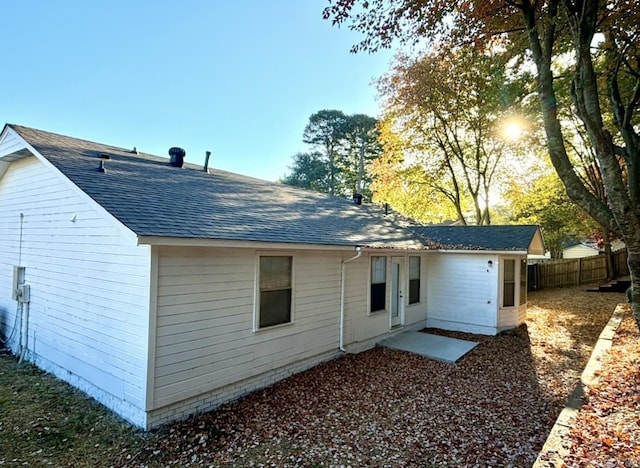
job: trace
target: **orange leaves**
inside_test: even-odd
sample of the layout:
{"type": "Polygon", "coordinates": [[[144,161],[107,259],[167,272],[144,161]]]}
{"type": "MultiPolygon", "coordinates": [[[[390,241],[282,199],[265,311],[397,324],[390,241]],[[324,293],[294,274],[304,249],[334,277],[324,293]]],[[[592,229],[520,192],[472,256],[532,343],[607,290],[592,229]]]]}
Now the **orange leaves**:
{"type": "Polygon", "coordinates": [[[640,374],[637,369],[640,358],[640,344],[637,329],[629,313],[623,321],[615,337],[612,348],[603,361],[603,366],[594,384],[589,390],[589,404],[582,407],[571,435],[572,444],[570,454],[565,460],[570,466],[640,466],[640,387],[640,374]]]}

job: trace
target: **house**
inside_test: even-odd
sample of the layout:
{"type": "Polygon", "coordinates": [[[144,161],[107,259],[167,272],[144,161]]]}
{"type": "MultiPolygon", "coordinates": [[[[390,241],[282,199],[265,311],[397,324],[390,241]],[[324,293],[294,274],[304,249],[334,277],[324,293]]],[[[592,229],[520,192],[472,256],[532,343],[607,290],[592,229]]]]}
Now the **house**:
{"type": "Polygon", "coordinates": [[[565,259],[583,258],[600,255],[600,250],[595,243],[579,243],[573,243],[563,248],[562,253],[562,258],[565,259]]]}
{"type": "MultiPolygon", "coordinates": [[[[571,243],[565,246],[562,251],[562,259],[568,259],[583,258],[595,256],[602,254],[604,254],[604,249],[600,248],[596,241],[586,241],[582,242],[577,242],[571,243]]],[[[611,243],[611,251],[615,252],[625,248],[624,242],[618,239],[614,239],[611,243]]]]}
{"type": "Polygon", "coordinates": [[[419,226],[386,215],[376,207],[185,163],[183,150],[174,148],[168,159],[15,125],[6,124],[0,136],[0,338],[17,354],[89,394],[135,425],[147,429],[209,409],[346,352],[358,352],[395,333],[431,326],[489,334],[520,325],[526,314],[526,254],[544,252],[541,234],[536,226],[454,227],[450,228],[419,226]]]}

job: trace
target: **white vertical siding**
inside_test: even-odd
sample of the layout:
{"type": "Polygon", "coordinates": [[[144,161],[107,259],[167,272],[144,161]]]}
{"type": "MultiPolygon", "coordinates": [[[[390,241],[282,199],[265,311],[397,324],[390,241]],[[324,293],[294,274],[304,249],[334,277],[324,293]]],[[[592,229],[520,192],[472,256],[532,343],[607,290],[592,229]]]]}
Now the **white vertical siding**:
{"type": "Polygon", "coordinates": [[[160,248],[158,258],[158,290],[156,328],[156,357],[153,407],[158,408],[241,381],[337,349],[339,341],[340,267],[341,256],[337,253],[282,252],[294,256],[293,303],[294,324],[253,332],[256,262],[258,254],[255,250],[191,248],[160,248]]]}
{"type": "MultiPolygon", "coordinates": [[[[26,267],[26,282],[32,285],[29,322],[29,358],[41,367],[80,388],[137,425],[145,425],[146,346],[149,299],[149,247],[137,247],[135,235],[127,232],[88,199],[84,199],[70,183],[34,157],[30,157],[12,162],[0,183],[0,331],[5,336],[11,333],[15,321],[16,303],[11,298],[12,268],[19,263],[26,267]],[[21,212],[23,216],[21,238],[21,212]]],[[[16,333],[10,345],[15,351],[18,344],[16,333]]]]}
{"type": "Polygon", "coordinates": [[[498,256],[494,255],[457,253],[439,253],[428,256],[428,314],[427,325],[431,327],[491,335],[497,333],[498,289],[499,265],[498,256]]]}

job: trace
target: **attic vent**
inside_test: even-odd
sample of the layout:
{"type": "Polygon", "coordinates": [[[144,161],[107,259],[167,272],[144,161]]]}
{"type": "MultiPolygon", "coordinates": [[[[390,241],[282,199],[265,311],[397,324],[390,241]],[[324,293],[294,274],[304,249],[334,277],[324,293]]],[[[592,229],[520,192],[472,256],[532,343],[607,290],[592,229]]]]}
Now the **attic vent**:
{"type": "Polygon", "coordinates": [[[210,151],[206,151],[205,154],[205,160],[204,164],[203,169],[204,172],[208,172],[208,166],[211,153],[210,151]]]}
{"type": "Polygon", "coordinates": [[[184,163],[184,159],[186,155],[186,151],[182,148],[178,147],[171,147],[169,150],[170,160],[169,164],[174,167],[182,167],[184,163]]]}
{"type": "Polygon", "coordinates": [[[100,153],[100,155],[99,155],[101,159],[106,160],[106,159],[110,159],[110,155],[106,153],[100,153]]]}
{"type": "Polygon", "coordinates": [[[363,195],[358,193],[354,193],[353,196],[353,200],[355,204],[360,205],[362,204],[363,196],[363,195]]]}

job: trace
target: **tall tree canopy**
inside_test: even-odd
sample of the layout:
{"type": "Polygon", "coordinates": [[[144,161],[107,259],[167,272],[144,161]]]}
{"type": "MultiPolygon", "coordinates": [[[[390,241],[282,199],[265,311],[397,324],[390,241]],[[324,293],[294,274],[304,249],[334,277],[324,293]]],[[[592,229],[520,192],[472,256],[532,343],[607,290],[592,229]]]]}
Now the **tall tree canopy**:
{"type": "Polygon", "coordinates": [[[359,193],[370,199],[370,184],[369,163],[380,155],[381,149],[376,119],[363,114],[347,115],[338,110],[321,110],[311,115],[303,133],[303,142],[309,145],[313,151],[306,153],[299,153],[294,156],[290,174],[285,175],[280,181],[284,183],[334,195],[349,195],[359,193]]]}
{"type": "MultiPolygon", "coordinates": [[[[455,218],[462,224],[491,224],[490,203],[504,185],[504,177],[507,165],[516,165],[519,154],[517,145],[502,135],[501,128],[521,93],[517,81],[510,81],[506,75],[504,54],[480,52],[470,47],[463,47],[456,50],[438,49],[416,59],[401,55],[397,58],[391,72],[379,81],[379,90],[384,100],[384,119],[388,122],[386,126],[400,138],[407,158],[399,168],[404,174],[431,191],[430,202],[434,197],[444,199],[455,211],[455,218]]],[[[389,170],[398,170],[393,165],[389,170]]],[[[380,189],[380,181],[375,185],[380,189]]]]}
{"type": "Polygon", "coordinates": [[[409,44],[431,39],[455,47],[463,43],[471,43],[480,48],[494,47],[498,44],[525,60],[532,60],[535,72],[535,82],[549,156],[570,197],[599,223],[620,234],[627,247],[629,268],[632,276],[634,316],[640,327],[640,143],[638,107],[640,103],[640,7],[637,2],[625,0],[455,0],[444,2],[437,0],[332,0],[323,15],[337,23],[349,22],[351,28],[365,33],[365,39],[353,49],[373,51],[381,47],[389,47],[395,39],[409,44]],[[569,154],[558,106],[567,105],[557,98],[562,76],[554,76],[555,66],[563,61],[571,63],[571,111],[578,118],[596,158],[607,195],[606,202],[595,195],[578,175],[569,154]]]}
{"type": "Polygon", "coordinates": [[[327,161],[327,165],[329,177],[329,193],[334,194],[338,191],[338,183],[337,176],[339,160],[340,157],[348,120],[346,115],[342,111],[336,110],[321,110],[311,115],[308,123],[304,130],[303,137],[303,142],[308,144],[315,148],[317,152],[324,155],[327,161]]]}
{"type": "Polygon", "coordinates": [[[284,176],[280,182],[286,184],[314,191],[326,193],[330,193],[331,190],[329,176],[329,169],[320,152],[312,152],[310,153],[298,153],[293,156],[293,164],[291,167],[291,173],[284,176]]]}
{"type": "Polygon", "coordinates": [[[551,172],[536,179],[530,187],[526,187],[514,181],[506,196],[510,202],[511,219],[521,224],[536,224],[540,226],[543,232],[546,246],[553,258],[561,258],[562,250],[566,242],[573,240],[593,237],[598,228],[594,220],[568,198],[564,187],[556,174],[551,172]]]}

